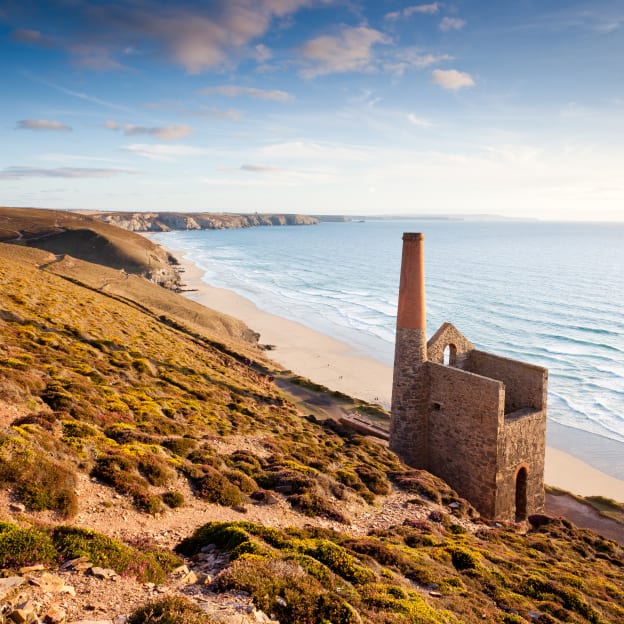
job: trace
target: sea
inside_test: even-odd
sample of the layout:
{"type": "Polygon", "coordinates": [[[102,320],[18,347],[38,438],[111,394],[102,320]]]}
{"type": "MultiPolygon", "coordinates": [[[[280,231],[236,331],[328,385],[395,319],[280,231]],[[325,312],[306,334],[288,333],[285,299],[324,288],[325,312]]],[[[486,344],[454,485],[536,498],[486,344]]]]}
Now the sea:
{"type": "Polygon", "coordinates": [[[204,271],[204,281],[246,297],[264,311],[299,322],[351,345],[355,351],[392,365],[403,232],[424,232],[428,336],[445,321],[452,322],[477,348],[549,368],[548,443],[582,459],[609,474],[624,479],[624,224],[442,219],[368,220],[364,219],[307,226],[262,227],[228,230],[181,231],[153,234],[149,237],[166,247],[181,251],[204,271]]]}

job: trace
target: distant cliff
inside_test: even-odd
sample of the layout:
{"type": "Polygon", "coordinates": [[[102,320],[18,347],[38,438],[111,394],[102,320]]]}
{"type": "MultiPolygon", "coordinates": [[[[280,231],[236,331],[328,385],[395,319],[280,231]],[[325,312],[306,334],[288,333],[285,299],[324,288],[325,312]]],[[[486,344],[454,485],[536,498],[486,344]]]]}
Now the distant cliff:
{"type": "Polygon", "coordinates": [[[104,222],[135,232],[164,232],[176,230],[232,229],[259,226],[292,225],[309,225],[318,224],[319,219],[305,215],[291,214],[235,214],[213,213],[170,213],[115,212],[113,213],[100,213],[94,216],[104,222]]]}

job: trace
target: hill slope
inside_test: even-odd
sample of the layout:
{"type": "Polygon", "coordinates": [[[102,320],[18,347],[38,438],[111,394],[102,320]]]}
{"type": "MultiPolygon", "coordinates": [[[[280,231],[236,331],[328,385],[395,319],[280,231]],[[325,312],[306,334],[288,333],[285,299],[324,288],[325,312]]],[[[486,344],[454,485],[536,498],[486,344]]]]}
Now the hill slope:
{"type": "Polygon", "coordinates": [[[141,236],[102,222],[89,216],[63,211],[28,208],[18,208],[0,207],[0,242],[12,242],[49,251],[54,254],[67,254],[94,263],[136,274],[142,275],[155,282],[170,288],[179,287],[179,277],[177,272],[175,259],[157,245],[141,236]]]}
{"type": "MultiPolygon", "coordinates": [[[[262,354],[237,323],[194,306],[137,277],[127,278],[114,270],[20,246],[0,245],[0,482],[4,504],[0,510],[0,566],[14,571],[38,561],[56,570],[60,562],[80,555],[142,580],[166,581],[167,591],[210,607],[222,592],[243,592],[258,608],[285,623],[532,622],[616,622],[624,620],[624,561],[621,547],[561,520],[536,518],[533,527],[492,525],[479,521],[471,507],[441,481],[424,472],[406,468],[386,447],[341,428],[336,422],[305,416],[276,386],[262,354]],[[169,572],[176,564],[171,547],[197,572],[182,587],[169,572]],[[84,531],[89,528],[130,541],[130,547],[84,531]],[[208,566],[212,578],[205,585],[199,572],[208,566]],[[152,535],[169,554],[145,538],[152,535]]],[[[152,595],[134,581],[120,579],[111,591],[111,615],[129,613],[152,595]]],[[[171,622],[220,621],[192,614],[192,603],[182,602],[157,607],[180,613],[171,622]]],[[[84,594],[66,598],[66,609],[84,618],[93,587],[84,594]]],[[[157,622],[139,613],[132,622],[157,622]]],[[[78,570],[71,583],[81,583],[78,570]]]]}

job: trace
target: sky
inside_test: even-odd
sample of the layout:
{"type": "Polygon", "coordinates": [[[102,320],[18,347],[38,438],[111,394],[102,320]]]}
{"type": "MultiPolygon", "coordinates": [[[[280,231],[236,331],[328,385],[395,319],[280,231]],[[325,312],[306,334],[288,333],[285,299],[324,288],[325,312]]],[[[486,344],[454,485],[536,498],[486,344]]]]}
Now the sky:
{"type": "Polygon", "coordinates": [[[420,3],[400,0],[217,0],[164,2],[160,0],[0,0],[0,205],[117,211],[281,212],[315,214],[493,214],[518,218],[624,221],[624,0],[465,0],[420,3]]]}

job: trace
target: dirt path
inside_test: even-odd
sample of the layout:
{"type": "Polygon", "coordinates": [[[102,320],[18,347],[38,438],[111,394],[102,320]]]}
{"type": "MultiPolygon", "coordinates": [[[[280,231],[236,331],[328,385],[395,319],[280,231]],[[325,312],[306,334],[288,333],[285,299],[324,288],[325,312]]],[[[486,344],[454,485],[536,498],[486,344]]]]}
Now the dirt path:
{"type": "Polygon", "coordinates": [[[591,529],[608,539],[613,540],[624,546],[624,525],[618,523],[602,516],[594,509],[589,505],[581,503],[572,496],[547,494],[545,510],[549,515],[558,516],[562,516],[574,523],[578,527],[591,529]]]}

